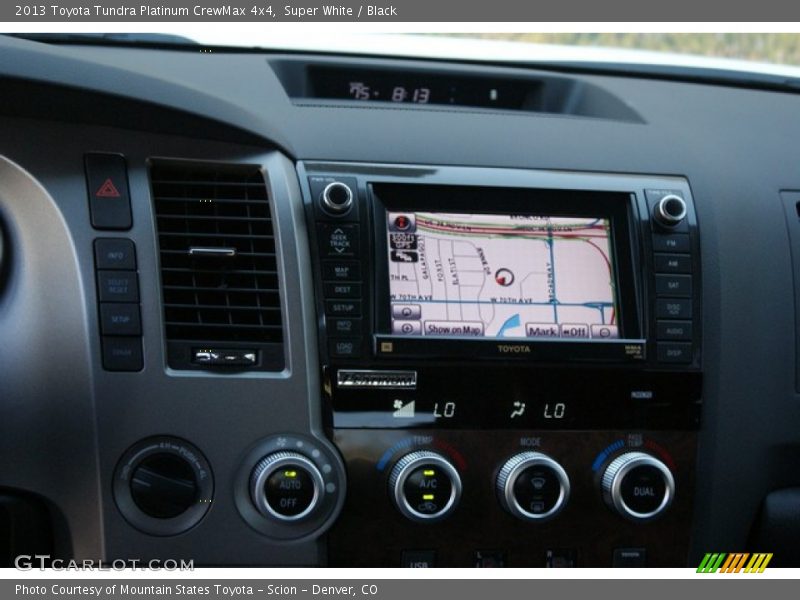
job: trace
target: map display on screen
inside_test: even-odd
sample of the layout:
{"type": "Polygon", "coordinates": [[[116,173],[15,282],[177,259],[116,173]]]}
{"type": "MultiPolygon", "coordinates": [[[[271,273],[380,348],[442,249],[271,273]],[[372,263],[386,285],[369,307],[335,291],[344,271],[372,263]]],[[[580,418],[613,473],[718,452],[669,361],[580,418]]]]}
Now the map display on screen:
{"type": "Polygon", "coordinates": [[[603,218],[426,212],[392,212],[387,212],[388,267],[392,333],[396,335],[544,339],[619,339],[615,279],[609,220],[603,218]]]}

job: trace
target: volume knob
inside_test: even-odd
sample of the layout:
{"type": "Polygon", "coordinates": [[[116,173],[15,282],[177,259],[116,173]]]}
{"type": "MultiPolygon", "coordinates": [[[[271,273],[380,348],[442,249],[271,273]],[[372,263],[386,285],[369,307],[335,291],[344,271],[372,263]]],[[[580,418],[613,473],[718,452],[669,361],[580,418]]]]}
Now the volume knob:
{"type": "Polygon", "coordinates": [[[603,497],[608,506],[625,518],[636,521],[644,521],[654,519],[665,511],[673,501],[675,493],[675,481],[670,469],[661,461],[644,452],[632,451],[616,457],[605,469],[601,483],[603,497]]]}
{"type": "Polygon", "coordinates": [[[321,196],[321,201],[323,209],[330,214],[340,216],[350,211],[354,200],[353,193],[350,187],[346,183],[335,181],[327,185],[323,190],[321,196]]]}
{"type": "Polygon", "coordinates": [[[687,205],[684,199],[674,194],[669,194],[662,197],[657,203],[654,208],[654,217],[659,224],[666,227],[674,227],[680,223],[687,215],[687,205]]]}

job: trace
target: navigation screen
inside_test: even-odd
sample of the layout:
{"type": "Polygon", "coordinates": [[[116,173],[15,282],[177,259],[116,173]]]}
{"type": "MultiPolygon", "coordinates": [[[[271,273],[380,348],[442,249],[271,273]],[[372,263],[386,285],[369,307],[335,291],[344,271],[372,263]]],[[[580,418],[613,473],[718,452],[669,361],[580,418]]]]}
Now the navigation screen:
{"type": "Polygon", "coordinates": [[[424,212],[387,212],[387,230],[392,334],[396,335],[504,338],[607,339],[618,338],[616,292],[609,220],[602,218],[424,212]]]}

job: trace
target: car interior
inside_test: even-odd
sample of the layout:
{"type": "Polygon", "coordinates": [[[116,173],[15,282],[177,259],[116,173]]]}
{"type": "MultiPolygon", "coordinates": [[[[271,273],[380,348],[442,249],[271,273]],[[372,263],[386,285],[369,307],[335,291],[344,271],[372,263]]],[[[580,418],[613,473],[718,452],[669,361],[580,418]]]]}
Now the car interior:
{"type": "Polygon", "coordinates": [[[169,36],[109,36],[0,35],[0,565],[11,567],[20,555],[92,561],[192,560],[196,566],[457,567],[696,567],[707,552],[772,552],[772,566],[800,566],[800,302],[800,79],[773,73],[599,62],[516,61],[335,51],[208,46],[169,36]]]}

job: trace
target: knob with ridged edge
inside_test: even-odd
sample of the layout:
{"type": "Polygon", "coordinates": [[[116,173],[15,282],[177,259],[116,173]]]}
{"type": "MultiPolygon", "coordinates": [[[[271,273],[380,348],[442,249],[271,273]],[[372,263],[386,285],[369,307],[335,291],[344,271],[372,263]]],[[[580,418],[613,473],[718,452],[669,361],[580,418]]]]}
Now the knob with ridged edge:
{"type": "Polygon", "coordinates": [[[668,509],[674,498],[675,492],[675,481],[671,471],[662,461],[644,452],[631,450],[616,457],[605,467],[601,481],[602,494],[605,502],[613,510],[627,519],[635,521],[645,521],[655,519],[668,509]]]}
{"type": "Polygon", "coordinates": [[[566,472],[557,461],[543,453],[530,451],[520,453],[508,459],[499,472],[496,481],[496,490],[499,501],[505,510],[520,519],[532,521],[542,521],[552,518],[562,510],[568,501],[570,493],[570,481],[566,472]]]}
{"type": "Polygon", "coordinates": [[[389,480],[390,494],[397,508],[404,516],[413,521],[429,523],[439,521],[450,515],[458,505],[462,491],[462,484],[458,472],[449,460],[437,453],[425,450],[419,450],[403,456],[395,465],[391,472],[389,480]]]}
{"type": "Polygon", "coordinates": [[[303,520],[310,516],[318,506],[324,487],[322,475],[313,462],[301,453],[292,451],[280,451],[269,455],[260,460],[253,470],[250,480],[250,491],[252,500],[259,512],[266,518],[280,522],[295,522],[303,520]]]}

